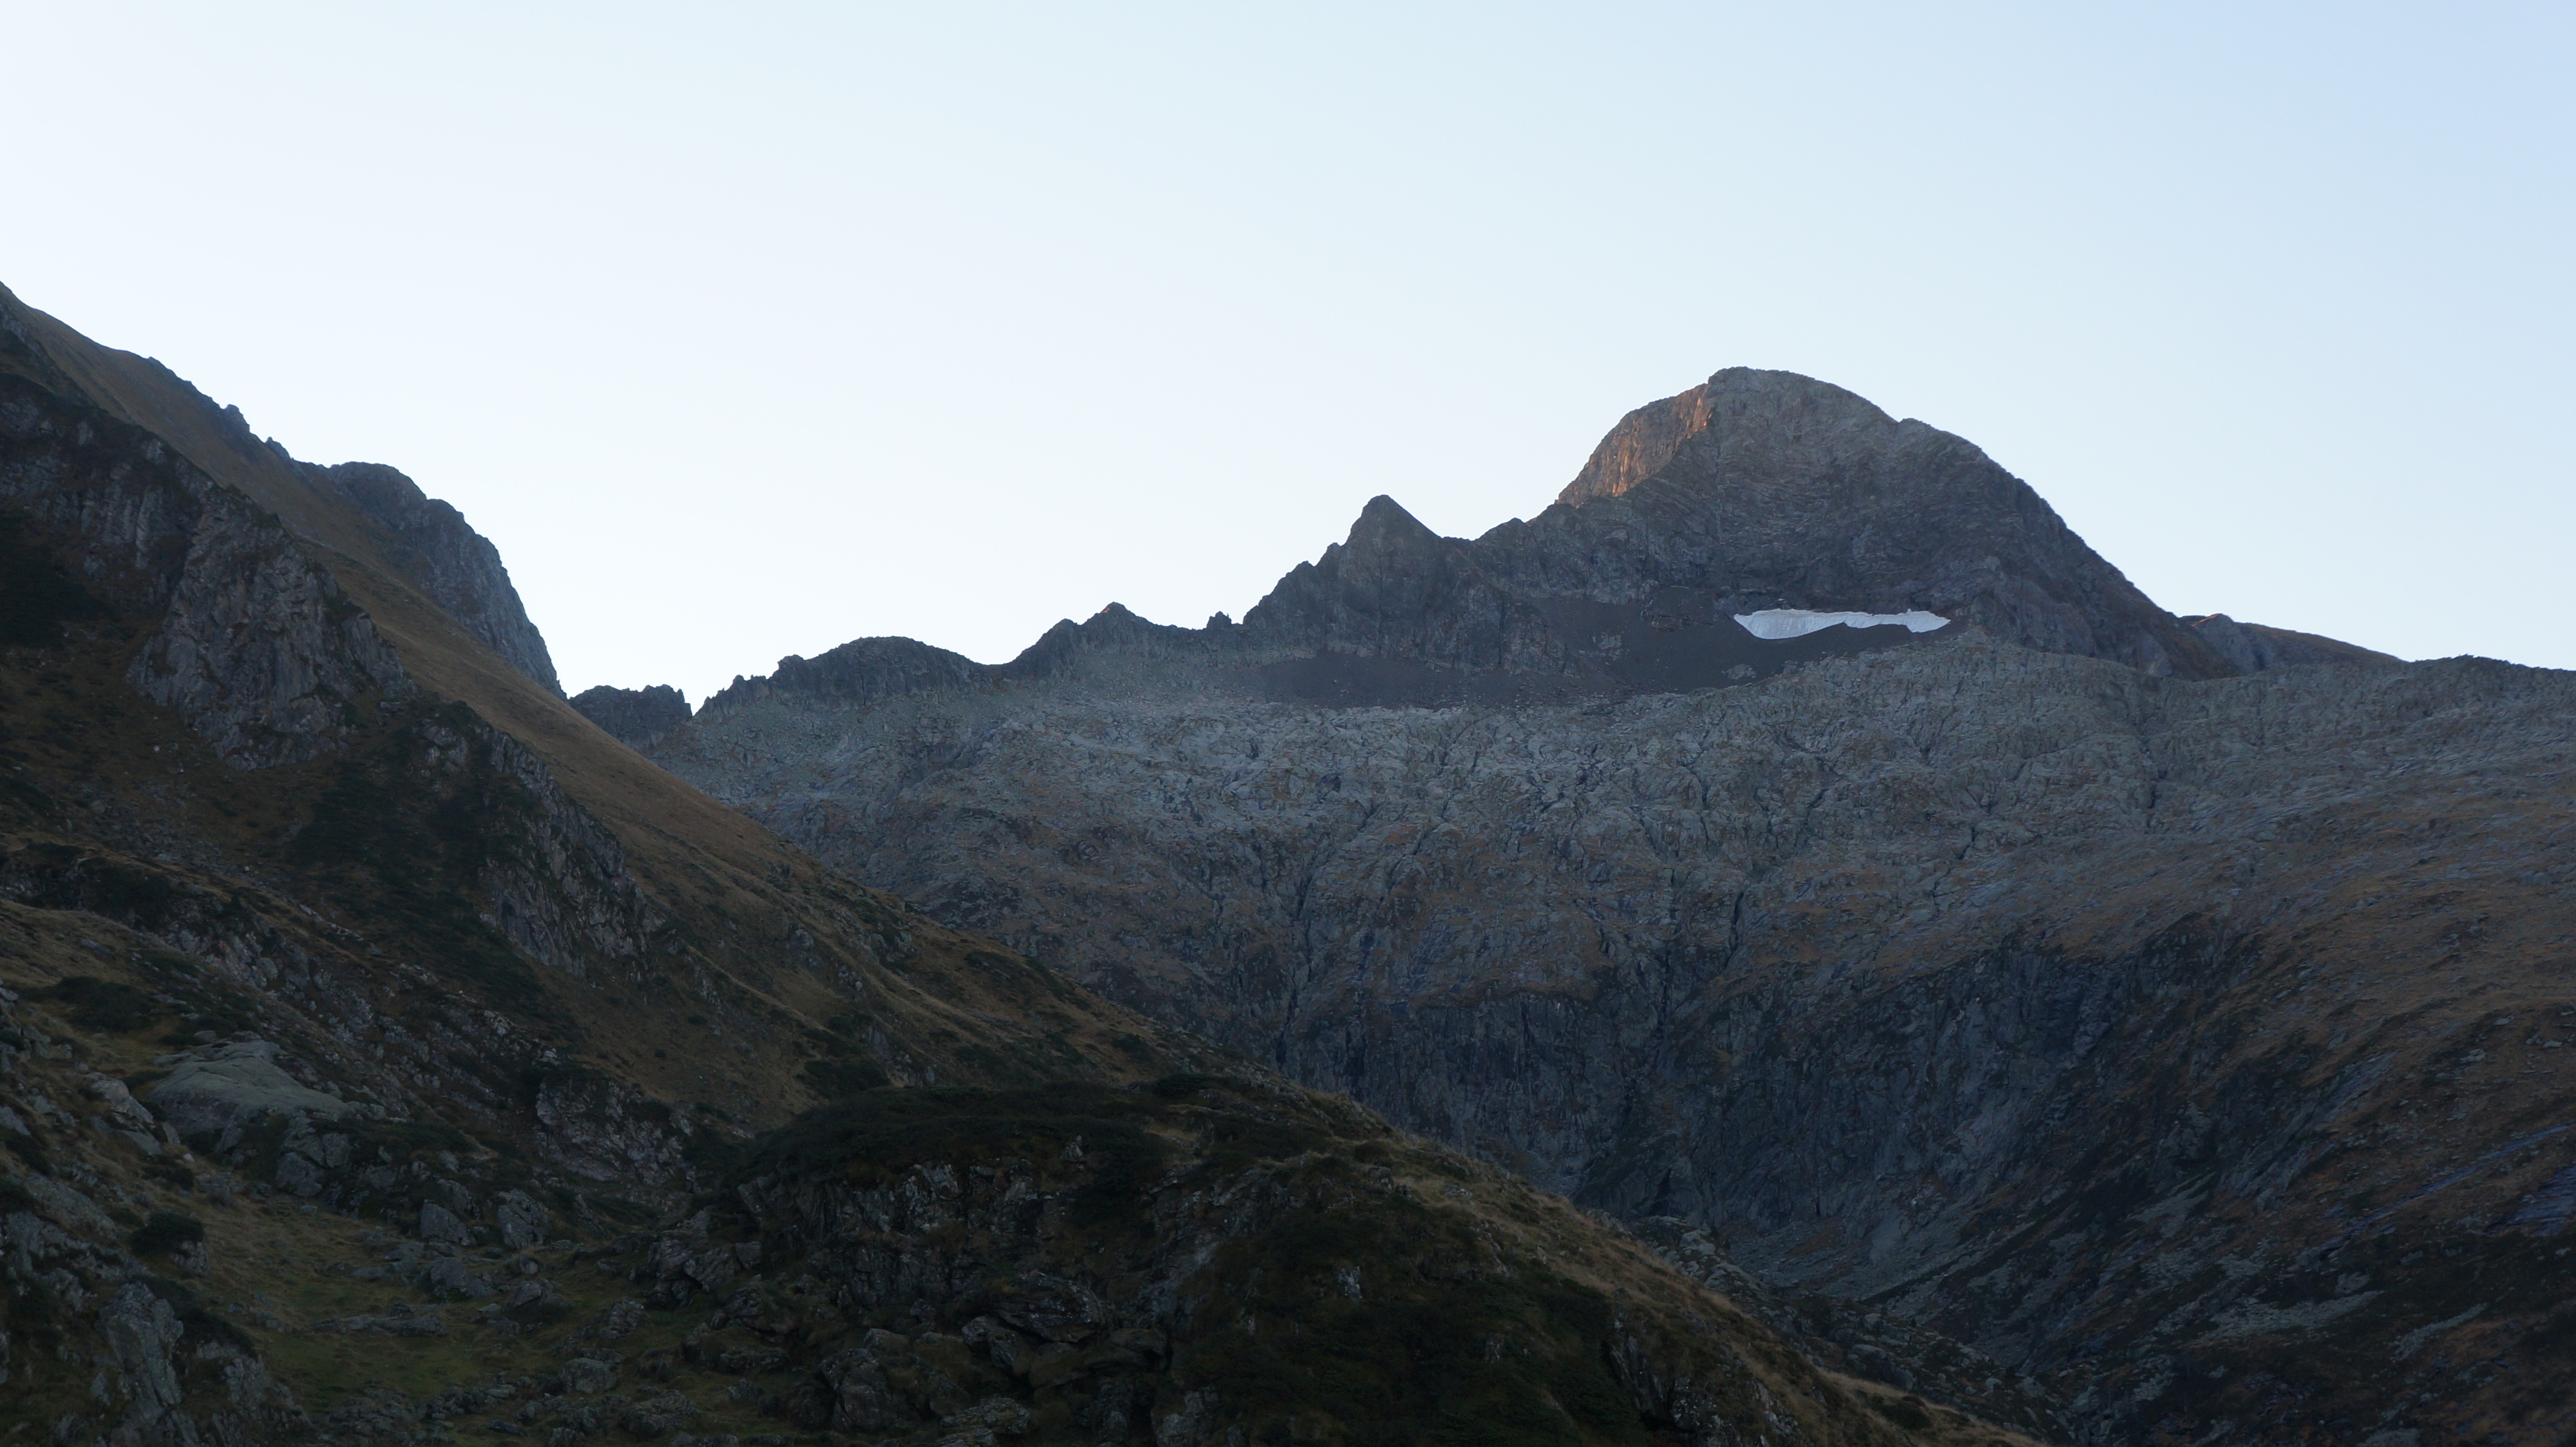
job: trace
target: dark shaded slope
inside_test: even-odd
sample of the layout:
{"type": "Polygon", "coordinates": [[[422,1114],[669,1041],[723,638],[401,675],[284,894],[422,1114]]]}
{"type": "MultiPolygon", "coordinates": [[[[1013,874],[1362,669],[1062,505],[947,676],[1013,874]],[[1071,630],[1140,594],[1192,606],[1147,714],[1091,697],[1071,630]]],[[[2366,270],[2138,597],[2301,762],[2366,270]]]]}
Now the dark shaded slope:
{"type": "Polygon", "coordinates": [[[2576,686],[2567,675],[2476,660],[2299,667],[2196,683],[1974,638],[1804,667],[1760,686],[1547,707],[1341,710],[1066,686],[996,698],[960,695],[821,722],[775,703],[677,735],[658,756],[832,858],[1100,988],[1623,1216],[1684,1216],[1783,1287],[1847,1304],[1819,1317],[1930,1389],[1904,1339],[1929,1327],[2036,1378],[2104,1441],[2257,1440],[2305,1421],[2544,1443],[2575,1427],[2564,1304],[2576,1290],[2566,1234],[2576,1175],[2575,957],[2576,686]]]}
{"type": "MultiPolygon", "coordinates": [[[[1509,1178],[1421,1146],[1348,1105],[1249,1079],[1170,1076],[1143,1090],[889,1092],[813,1112],[762,1144],[704,1232],[639,1263],[635,1278],[686,1297],[694,1285],[672,1267],[719,1240],[753,1242],[772,1279],[832,1281],[846,1309],[797,1364],[764,1382],[799,1424],[866,1436],[977,1414],[993,1428],[1053,1441],[1270,1442],[1549,1444],[1859,1440],[1975,1440],[1989,1431],[1891,1392],[1831,1381],[1724,1305],[1694,1292],[1639,1246],[1509,1178]]],[[[793,1291],[767,1287],[727,1301],[732,1325],[695,1348],[755,1361],[801,1313],[793,1291]]]]}

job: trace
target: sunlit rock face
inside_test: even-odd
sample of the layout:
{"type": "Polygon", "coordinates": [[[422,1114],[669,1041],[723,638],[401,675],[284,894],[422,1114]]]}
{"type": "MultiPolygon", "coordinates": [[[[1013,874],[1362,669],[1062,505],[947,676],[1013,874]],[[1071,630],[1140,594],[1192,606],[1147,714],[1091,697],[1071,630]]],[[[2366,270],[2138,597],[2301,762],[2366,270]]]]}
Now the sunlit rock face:
{"type": "Polygon", "coordinates": [[[2249,653],[2156,607],[1975,446],[1802,377],[1730,371],[1623,424],[1561,504],[1472,540],[1438,538],[1385,498],[1237,624],[1171,629],[1114,608],[990,669],[898,639],[857,644],[848,687],[808,665],[744,683],[652,749],[665,767],[943,919],[1000,936],[1066,974],[1625,1217],[1679,1220],[1791,1299],[1825,1301],[1818,1330],[1851,1369],[1918,1375],[1914,1331],[1964,1340],[2093,1440],[2257,1436],[2298,1416],[2431,1431],[2427,1392],[2471,1417],[2531,1407],[2529,1383],[2576,1367],[2537,1327],[2576,1287],[2552,1237],[2576,1152],[2557,1046],[2576,1044],[2571,677],[2481,661],[2249,653]],[[2458,1384],[2427,1347],[2453,1320],[2513,1323],[2517,1371],[2458,1384]],[[1836,617],[1767,638],[1736,618],[1836,617]]]}

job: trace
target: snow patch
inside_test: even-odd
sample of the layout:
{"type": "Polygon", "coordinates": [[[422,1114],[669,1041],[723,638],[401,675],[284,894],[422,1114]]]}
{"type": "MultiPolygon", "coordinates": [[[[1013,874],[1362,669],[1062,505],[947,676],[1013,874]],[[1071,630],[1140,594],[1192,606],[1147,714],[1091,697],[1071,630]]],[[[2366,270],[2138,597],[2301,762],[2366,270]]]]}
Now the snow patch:
{"type": "Polygon", "coordinates": [[[1736,622],[1756,637],[1774,641],[1794,638],[1839,625],[1861,628],[1900,624],[1915,634],[1943,628],[1951,620],[1923,609],[1894,614],[1813,611],[1800,609],[1771,609],[1733,615],[1736,622]]]}

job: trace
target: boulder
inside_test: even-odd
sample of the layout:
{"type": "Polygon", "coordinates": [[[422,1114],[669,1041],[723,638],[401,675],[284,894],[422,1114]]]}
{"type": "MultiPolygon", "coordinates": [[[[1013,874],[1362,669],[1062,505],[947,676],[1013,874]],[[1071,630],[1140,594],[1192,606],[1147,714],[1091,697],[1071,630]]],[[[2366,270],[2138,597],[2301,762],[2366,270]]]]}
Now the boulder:
{"type": "Polygon", "coordinates": [[[494,1295],[494,1289],[487,1277],[470,1272],[461,1258],[445,1257],[432,1263],[422,1278],[422,1288],[437,1297],[485,1298],[494,1295]]]}
{"type": "Polygon", "coordinates": [[[145,1100],[184,1136],[220,1134],[254,1122],[269,1114],[302,1115],[315,1120],[339,1120],[356,1113],[355,1105],[300,1085],[274,1062],[279,1047],[270,1042],[254,1040],[222,1043],[195,1049],[169,1063],[170,1074],[146,1092],[145,1100]]]}
{"type": "Polygon", "coordinates": [[[418,1218],[418,1232],[422,1240],[470,1246],[476,1243],[472,1229],[451,1211],[437,1203],[424,1201],[421,1205],[418,1218]]]}
{"type": "Polygon", "coordinates": [[[493,1214],[499,1226],[503,1244],[514,1250],[528,1249],[543,1244],[549,1217],[542,1205],[524,1191],[514,1189],[501,1193],[495,1202],[493,1214]]]}

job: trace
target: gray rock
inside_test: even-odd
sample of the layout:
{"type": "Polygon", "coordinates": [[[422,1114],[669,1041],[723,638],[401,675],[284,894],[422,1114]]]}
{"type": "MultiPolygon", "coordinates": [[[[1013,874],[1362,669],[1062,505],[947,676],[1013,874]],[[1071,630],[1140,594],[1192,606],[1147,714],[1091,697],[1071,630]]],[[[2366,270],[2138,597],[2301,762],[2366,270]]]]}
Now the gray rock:
{"type": "Polygon", "coordinates": [[[525,1192],[514,1189],[503,1192],[496,1200],[493,1213],[504,1245],[515,1250],[528,1249],[541,1245],[545,1240],[550,1218],[541,1204],[525,1192]]]}
{"type": "Polygon", "coordinates": [[[621,1298],[603,1309],[593,1317],[581,1334],[588,1339],[604,1341],[618,1340],[630,1335],[640,1327],[645,1317],[646,1308],[642,1302],[631,1298],[621,1298]]]}
{"type": "Polygon", "coordinates": [[[353,1105],[303,1086],[274,1063],[279,1047],[267,1041],[217,1043],[193,1049],[169,1065],[169,1075],[146,1091],[145,1100],[184,1136],[217,1135],[255,1122],[271,1114],[335,1121],[356,1113],[353,1105]]]}
{"type": "Polygon", "coordinates": [[[76,1188],[43,1175],[28,1173],[13,1177],[14,1183],[27,1192],[45,1218],[64,1230],[99,1236],[115,1234],[116,1224],[91,1198],[76,1188]]]}
{"type": "Polygon", "coordinates": [[[575,1357],[564,1364],[560,1373],[566,1393],[585,1396],[596,1395],[611,1390],[616,1382],[615,1369],[607,1363],[587,1357],[575,1357]]]}
{"type": "Polygon", "coordinates": [[[350,501],[386,531],[388,559],[469,632],[522,673],[560,696],[561,689],[544,640],[529,618],[494,545],[468,525],[461,513],[447,502],[428,498],[412,480],[391,466],[354,462],[330,466],[303,465],[304,474],[350,501]]]}
{"type": "Polygon", "coordinates": [[[2393,665],[2401,661],[2392,656],[2321,636],[2238,621],[2223,613],[2185,617],[2181,620],[2240,671],[2251,673],[2279,667],[2321,663],[2365,663],[2393,665]]]}
{"type": "Polygon", "coordinates": [[[631,1435],[639,1439],[650,1440],[674,1432],[698,1414],[697,1404],[684,1394],[667,1390],[638,1397],[620,1416],[620,1425],[631,1435]]]}
{"type": "Polygon", "coordinates": [[[183,1393],[174,1356],[184,1332],[169,1304],[138,1282],[119,1287],[98,1318],[99,1332],[111,1352],[128,1403],[120,1433],[146,1438],[183,1403],[183,1393]]]}
{"type": "Polygon", "coordinates": [[[955,1429],[980,1430],[1007,1437],[1025,1434],[1031,1426],[1031,1413],[1025,1404],[1006,1397],[988,1397],[945,1419],[943,1425],[955,1429]]]}
{"type": "Polygon", "coordinates": [[[171,585],[161,623],[129,668],[126,679],[145,699],[178,711],[228,765],[248,769],[304,761],[339,747],[348,723],[345,699],[370,694],[407,698],[416,689],[365,613],[351,605],[329,572],[297,545],[281,524],[244,498],[183,467],[180,481],[194,496],[186,522],[186,549],[171,585]]]}
{"type": "Polygon", "coordinates": [[[419,1237],[424,1241],[449,1243],[461,1246],[470,1246],[476,1243],[473,1230],[449,1209],[435,1202],[423,1201],[419,1209],[417,1227],[419,1237]]]}
{"type": "Polygon", "coordinates": [[[319,1194],[325,1183],[319,1168],[296,1152],[287,1151],[280,1154],[275,1174],[275,1183],[280,1187],[302,1197],[311,1197],[319,1194]]]}
{"type": "Polygon", "coordinates": [[[912,1414],[891,1388],[877,1354],[865,1349],[844,1349],[825,1361],[818,1373],[832,1393],[830,1425],[839,1432],[880,1432],[904,1424],[912,1414]]]}
{"type": "Polygon", "coordinates": [[[1903,1389],[1912,1389],[1915,1384],[1913,1376],[1890,1352],[1874,1344],[1860,1343],[1848,1348],[1848,1360],[1862,1376],[1903,1389]]]}
{"type": "Polygon", "coordinates": [[[487,1276],[471,1272],[462,1260],[451,1256],[433,1261],[422,1275],[421,1288],[438,1297],[479,1299],[494,1296],[495,1289],[487,1276]]]}
{"type": "Polygon", "coordinates": [[[691,712],[683,694],[666,685],[653,685],[637,691],[603,685],[586,690],[569,701],[575,709],[611,735],[637,749],[646,748],[689,720],[691,712]]]}

